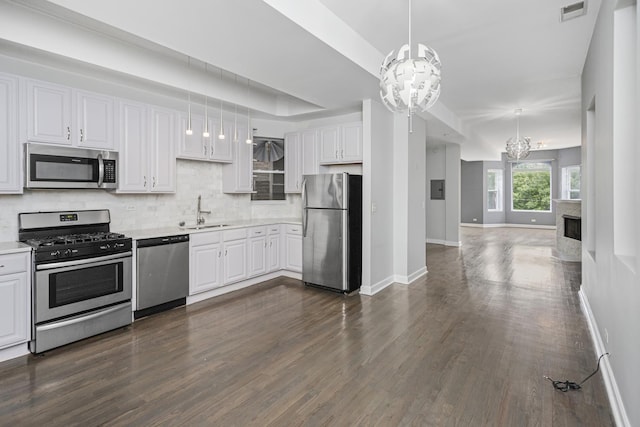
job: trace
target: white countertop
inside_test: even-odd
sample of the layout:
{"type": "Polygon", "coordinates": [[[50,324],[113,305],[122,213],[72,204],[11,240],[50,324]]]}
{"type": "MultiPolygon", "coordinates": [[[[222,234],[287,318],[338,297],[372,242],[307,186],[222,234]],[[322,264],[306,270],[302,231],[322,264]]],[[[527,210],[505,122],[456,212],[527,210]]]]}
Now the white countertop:
{"type": "MultiPolygon", "coordinates": [[[[114,229],[110,231],[121,233],[136,240],[148,238],[207,232],[266,225],[281,224],[286,224],[301,225],[301,218],[268,218],[266,219],[257,219],[237,221],[219,221],[203,224],[205,225],[224,224],[224,227],[219,227],[192,229],[177,226],[171,227],[164,227],[134,230],[122,230],[114,229]]],[[[192,224],[187,224],[187,226],[192,226],[192,224]]]]}
{"type": "Polygon", "coordinates": [[[0,242],[0,255],[11,254],[11,253],[30,252],[32,248],[31,246],[18,242],[0,242]]]}

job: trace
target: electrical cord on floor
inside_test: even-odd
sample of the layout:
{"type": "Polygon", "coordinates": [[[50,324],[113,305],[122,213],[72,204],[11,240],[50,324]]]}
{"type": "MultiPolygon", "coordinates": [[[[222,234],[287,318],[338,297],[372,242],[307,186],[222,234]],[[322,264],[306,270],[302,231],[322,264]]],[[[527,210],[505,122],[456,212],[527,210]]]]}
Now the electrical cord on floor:
{"type": "Polygon", "coordinates": [[[544,376],[544,378],[552,382],[554,388],[559,391],[566,392],[570,390],[579,390],[584,383],[599,371],[600,363],[601,359],[606,355],[610,355],[608,352],[600,355],[597,362],[597,366],[595,370],[581,382],[579,383],[574,382],[566,380],[564,381],[554,380],[548,376],[544,376]]]}

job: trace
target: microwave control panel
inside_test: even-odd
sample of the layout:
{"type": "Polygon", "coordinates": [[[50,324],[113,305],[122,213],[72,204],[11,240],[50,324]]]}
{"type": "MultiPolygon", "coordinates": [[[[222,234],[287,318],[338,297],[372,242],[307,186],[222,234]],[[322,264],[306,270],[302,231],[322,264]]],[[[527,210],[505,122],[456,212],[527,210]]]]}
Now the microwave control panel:
{"type": "Polygon", "coordinates": [[[116,161],[114,160],[104,160],[104,182],[107,183],[116,183],[116,161]]]}

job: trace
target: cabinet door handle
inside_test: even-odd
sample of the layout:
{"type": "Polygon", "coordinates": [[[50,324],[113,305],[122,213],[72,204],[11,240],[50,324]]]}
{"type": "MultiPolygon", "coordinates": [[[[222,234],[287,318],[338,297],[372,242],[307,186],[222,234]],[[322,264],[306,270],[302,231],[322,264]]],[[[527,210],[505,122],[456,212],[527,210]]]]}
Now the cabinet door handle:
{"type": "Polygon", "coordinates": [[[220,259],[221,255],[221,251],[218,252],[218,256],[220,259]]]}
{"type": "Polygon", "coordinates": [[[272,247],[273,242],[270,242],[269,247],[272,247]]]}
{"type": "Polygon", "coordinates": [[[267,247],[266,243],[265,241],[264,245],[265,249],[267,247]]]}
{"type": "Polygon", "coordinates": [[[71,130],[70,132],[70,128],[71,127],[67,126],[67,140],[70,140],[71,130]]]}
{"type": "Polygon", "coordinates": [[[147,179],[146,175],[144,176],[143,177],[144,181],[143,185],[146,189],[147,185],[147,179]]]}
{"type": "Polygon", "coordinates": [[[205,144],[203,147],[204,154],[206,157],[207,153],[207,148],[205,144]]]}
{"type": "Polygon", "coordinates": [[[341,150],[341,158],[344,158],[344,150],[341,150]]]}
{"type": "Polygon", "coordinates": [[[154,189],[156,186],[156,178],[154,175],[153,179],[153,183],[152,185],[154,189]]]}
{"type": "Polygon", "coordinates": [[[225,256],[227,256],[227,251],[225,248],[225,256]]]}
{"type": "Polygon", "coordinates": [[[338,150],[336,150],[335,155],[336,160],[338,157],[338,150]]]}
{"type": "Polygon", "coordinates": [[[6,266],[4,265],[0,265],[0,268],[4,268],[6,266]]]}
{"type": "Polygon", "coordinates": [[[83,129],[80,129],[80,142],[83,142],[84,138],[84,136],[83,129]]]}

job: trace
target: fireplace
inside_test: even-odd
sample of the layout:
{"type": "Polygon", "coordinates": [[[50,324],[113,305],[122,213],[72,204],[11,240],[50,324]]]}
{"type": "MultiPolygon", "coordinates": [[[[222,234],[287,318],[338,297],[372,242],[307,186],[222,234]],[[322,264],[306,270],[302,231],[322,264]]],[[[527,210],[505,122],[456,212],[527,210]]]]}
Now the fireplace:
{"type": "Polygon", "coordinates": [[[565,237],[581,241],[581,217],[578,217],[570,215],[563,215],[564,221],[564,235],[565,237]]]}

